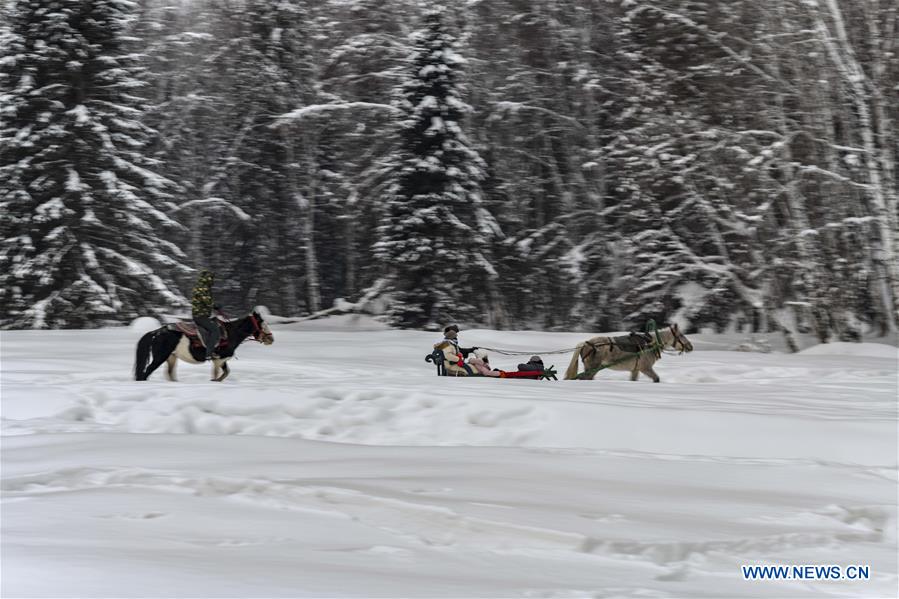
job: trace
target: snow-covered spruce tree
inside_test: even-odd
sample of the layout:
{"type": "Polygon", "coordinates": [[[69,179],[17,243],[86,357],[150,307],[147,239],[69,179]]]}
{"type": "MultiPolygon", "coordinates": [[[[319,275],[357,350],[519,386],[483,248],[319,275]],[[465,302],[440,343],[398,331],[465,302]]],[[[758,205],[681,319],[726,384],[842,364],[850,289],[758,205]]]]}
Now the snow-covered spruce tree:
{"type": "Polygon", "coordinates": [[[391,282],[392,300],[389,314],[392,325],[409,328],[428,327],[455,320],[483,321],[489,302],[488,280],[496,275],[489,261],[490,238],[498,233],[495,221],[483,206],[480,187],[485,165],[463,132],[460,123],[470,108],[461,99],[460,71],[464,62],[454,49],[454,39],[446,29],[439,11],[433,10],[425,14],[425,28],[414,35],[414,46],[407,78],[400,87],[398,105],[404,116],[400,124],[400,148],[393,160],[393,177],[375,250],[391,282]]]}
{"type": "Polygon", "coordinates": [[[153,164],[140,153],[151,133],[141,123],[142,103],[132,94],[141,84],[141,71],[127,46],[132,4],[115,0],[18,0],[7,7],[9,31],[0,47],[0,207],[0,327],[61,328],[88,327],[158,311],[185,302],[172,278],[181,268],[181,250],[161,237],[177,225],[165,215],[167,182],[153,173],[153,164]]]}

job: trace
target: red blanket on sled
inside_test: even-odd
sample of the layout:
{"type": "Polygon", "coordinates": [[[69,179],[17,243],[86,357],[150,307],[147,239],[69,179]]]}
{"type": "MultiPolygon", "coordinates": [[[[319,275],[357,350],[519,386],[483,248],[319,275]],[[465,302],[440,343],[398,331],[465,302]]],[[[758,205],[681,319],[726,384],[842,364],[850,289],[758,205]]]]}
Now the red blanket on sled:
{"type": "Polygon", "coordinates": [[[538,371],[500,371],[500,378],[514,378],[535,379],[539,379],[542,373],[538,371]]]}

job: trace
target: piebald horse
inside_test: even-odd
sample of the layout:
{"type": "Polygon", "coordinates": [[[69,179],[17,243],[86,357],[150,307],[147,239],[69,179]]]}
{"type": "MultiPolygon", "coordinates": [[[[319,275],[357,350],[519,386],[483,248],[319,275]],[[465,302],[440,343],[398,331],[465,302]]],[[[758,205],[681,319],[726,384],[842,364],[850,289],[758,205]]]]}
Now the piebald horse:
{"type": "MultiPolygon", "coordinates": [[[[158,329],[145,334],[138,342],[134,374],[137,381],[145,381],[162,363],[167,362],[167,377],[174,382],[177,359],[193,364],[199,364],[205,361],[206,350],[202,345],[193,342],[196,338],[195,326],[191,323],[166,324],[158,329]]],[[[255,311],[245,317],[229,321],[220,321],[223,331],[222,339],[216,350],[217,358],[213,358],[213,381],[223,381],[230,373],[227,362],[233,355],[238,346],[245,340],[251,338],[265,345],[271,345],[274,339],[270,328],[259,313],[255,311]]]]}
{"type": "Polygon", "coordinates": [[[577,345],[563,379],[570,380],[578,377],[579,358],[583,361],[586,373],[584,379],[591,380],[600,369],[607,368],[631,372],[631,381],[636,381],[641,372],[658,384],[660,379],[651,366],[661,357],[661,350],[671,348],[681,353],[693,351],[693,346],[676,324],[673,324],[643,337],[633,335],[614,337],[595,337],[577,345]],[[660,342],[661,346],[653,350],[652,344],[660,342]]]}

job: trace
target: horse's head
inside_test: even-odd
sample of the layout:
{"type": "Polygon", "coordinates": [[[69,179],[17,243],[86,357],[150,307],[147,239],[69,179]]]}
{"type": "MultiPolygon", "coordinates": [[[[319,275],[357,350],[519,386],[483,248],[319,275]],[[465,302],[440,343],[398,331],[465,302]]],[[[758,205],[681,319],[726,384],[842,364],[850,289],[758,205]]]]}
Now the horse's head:
{"type": "Polygon", "coordinates": [[[670,343],[671,347],[677,350],[681,353],[693,351],[692,343],[688,340],[686,336],[682,333],[677,324],[669,325],[669,329],[672,335],[672,339],[670,343]]]}
{"type": "Polygon", "coordinates": [[[267,345],[271,345],[274,340],[273,335],[270,328],[258,311],[254,311],[250,314],[249,319],[253,327],[253,331],[252,335],[255,340],[267,345]]]}

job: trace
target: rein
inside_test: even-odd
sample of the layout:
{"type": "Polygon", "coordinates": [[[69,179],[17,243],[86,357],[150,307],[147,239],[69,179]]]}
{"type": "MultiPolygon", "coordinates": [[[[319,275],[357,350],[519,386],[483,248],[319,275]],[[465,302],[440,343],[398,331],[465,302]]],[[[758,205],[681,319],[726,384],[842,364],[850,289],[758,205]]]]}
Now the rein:
{"type": "Polygon", "coordinates": [[[676,332],[673,325],[669,325],[669,329],[672,335],[672,347],[669,351],[666,347],[662,351],[666,353],[673,354],[681,355],[687,350],[687,346],[682,337],[678,332],[676,332]],[[677,346],[678,342],[680,345],[680,349],[678,350],[677,346]]]}
{"type": "Polygon", "coordinates": [[[541,355],[566,354],[578,349],[576,347],[565,349],[549,351],[522,351],[506,350],[481,346],[477,346],[479,350],[482,349],[502,355],[514,356],[521,355],[521,356],[538,354],[541,355]]]}

